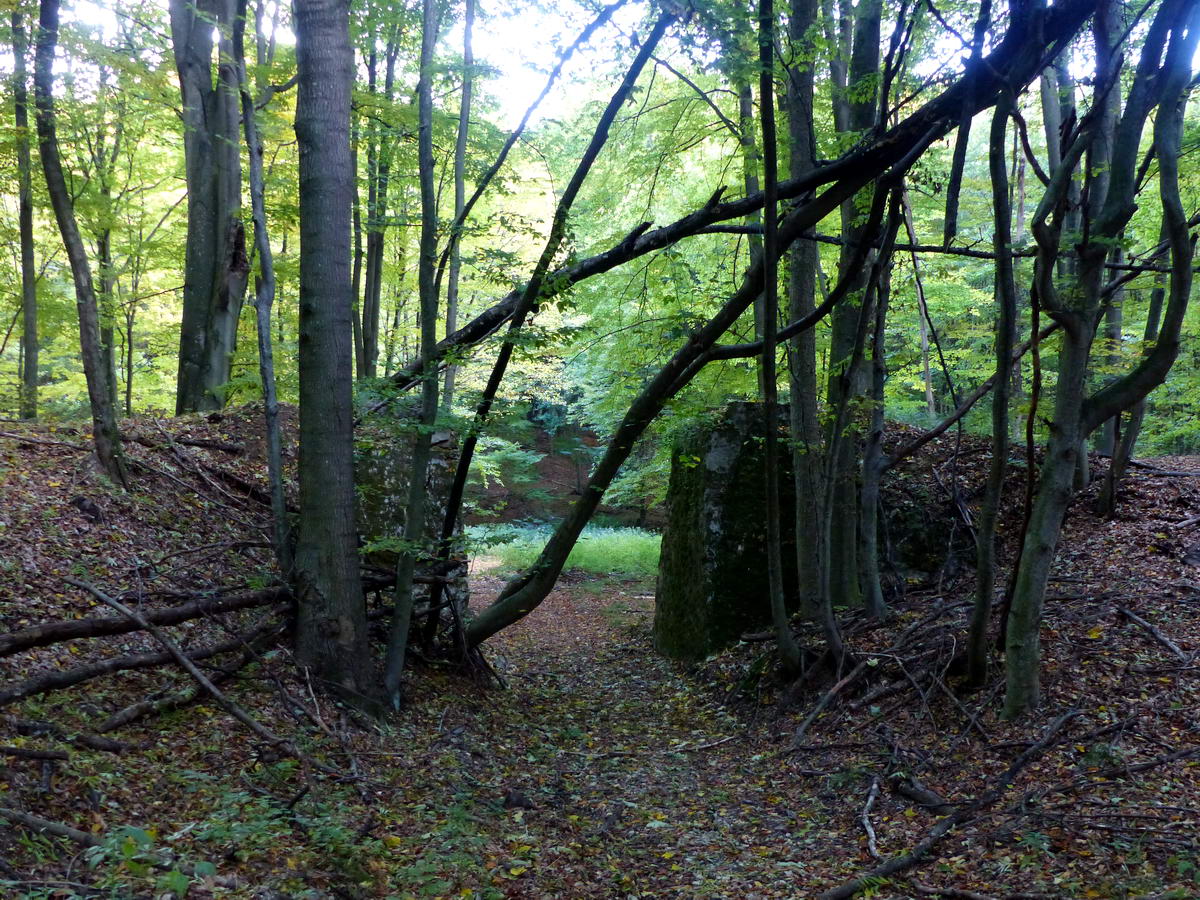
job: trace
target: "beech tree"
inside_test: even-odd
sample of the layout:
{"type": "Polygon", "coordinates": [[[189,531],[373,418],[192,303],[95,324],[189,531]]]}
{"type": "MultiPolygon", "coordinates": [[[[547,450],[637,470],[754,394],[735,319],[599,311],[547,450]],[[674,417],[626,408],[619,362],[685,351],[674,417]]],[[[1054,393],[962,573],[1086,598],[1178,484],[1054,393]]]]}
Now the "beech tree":
{"type": "Polygon", "coordinates": [[[299,200],[300,204],[300,505],[294,579],[298,601],[297,656],[329,688],[359,701],[377,693],[367,644],[366,613],[358,556],[353,471],[350,231],[353,190],[350,127],[354,58],[349,36],[349,0],[297,0],[293,19],[297,38],[298,91],[295,127],[300,150],[299,200]]]}
{"type": "Polygon", "coordinates": [[[22,327],[22,390],[19,410],[21,418],[32,419],[37,418],[38,380],[39,375],[38,316],[34,251],[32,184],[32,168],[29,134],[26,61],[28,46],[21,10],[15,9],[11,12],[12,45],[14,64],[13,78],[14,122],[17,129],[16,145],[18,184],[21,305],[22,327]]]}
{"type": "Polygon", "coordinates": [[[182,99],[184,150],[188,195],[188,226],[184,275],[183,314],[180,329],[176,413],[218,409],[224,405],[223,385],[227,384],[249,272],[244,225],[241,219],[242,176],[239,123],[240,101],[232,33],[239,14],[237,0],[170,0],[170,29],[182,99]]]}
{"type": "Polygon", "coordinates": [[[34,82],[39,155],[56,222],[69,261],[74,284],[79,330],[81,355],[89,397],[96,454],[104,471],[113,482],[122,487],[128,486],[129,480],[116,419],[115,405],[108,381],[101,342],[98,306],[90,264],[75,216],[73,200],[65,178],[58,141],[55,112],[53,68],[59,29],[59,0],[43,0],[40,6],[38,35],[36,41],[34,82]]]}

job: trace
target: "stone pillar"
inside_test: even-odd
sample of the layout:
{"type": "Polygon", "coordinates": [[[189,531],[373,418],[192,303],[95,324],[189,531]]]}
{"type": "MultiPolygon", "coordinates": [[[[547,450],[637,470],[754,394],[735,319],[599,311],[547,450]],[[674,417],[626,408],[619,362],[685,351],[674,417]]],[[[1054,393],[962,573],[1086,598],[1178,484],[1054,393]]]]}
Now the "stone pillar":
{"type": "MultiPolygon", "coordinates": [[[[667,501],[667,524],[663,534],[654,621],[654,645],[664,656],[697,661],[737,641],[742,633],[767,628],[771,622],[767,580],[763,409],[756,403],[736,402],[729,405],[716,425],[690,431],[675,445],[667,501]]],[[[781,466],[784,584],[790,610],[798,606],[792,479],[789,453],[781,453],[781,466]]]]}

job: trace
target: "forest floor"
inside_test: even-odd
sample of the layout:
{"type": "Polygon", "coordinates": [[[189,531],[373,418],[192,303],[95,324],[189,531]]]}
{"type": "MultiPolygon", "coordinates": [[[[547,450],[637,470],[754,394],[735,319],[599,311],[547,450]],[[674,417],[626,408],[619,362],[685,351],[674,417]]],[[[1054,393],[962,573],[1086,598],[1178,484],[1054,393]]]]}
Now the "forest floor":
{"type": "MultiPolygon", "coordinates": [[[[107,716],[147,697],[188,686],[187,678],[163,667],[133,671],[9,702],[0,715],[0,807],[77,828],[73,840],[0,824],[0,897],[225,897],[756,898],[813,898],[944,832],[914,869],[859,885],[875,898],[1197,898],[1200,886],[1200,479],[1139,469],[1117,520],[1101,520],[1082,498],[1068,521],[1044,628],[1044,703],[1039,713],[1014,724],[1000,719],[1000,670],[979,693],[962,693],[952,666],[964,627],[971,578],[912,589],[883,624],[847,615],[846,630],[860,666],[795,688],[772,677],[768,643],[746,642],[696,667],[664,661],[651,647],[653,584],[568,574],[545,604],[485,647],[506,688],[479,683],[435,661],[417,662],[406,709],[383,723],[366,721],[315,693],[297,674],[285,644],[262,646],[254,662],[223,684],[233,701],[300,749],[300,762],[251,734],[217,703],[199,702],[104,733],[121,744],[105,750],[85,742],[107,716]],[[341,779],[313,769],[313,759],[346,774],[341,779]],[[52,722],[58,736],[29,726],[52,722]]],[[[260,545],[263,504],[237,485],[255,479],[248,447],[254,419],[147,427],[141,446],[142,493],[108,492],[72,445],[80,439],[40,429],[1,443],[0,622],[11,633],[37,622],[107,614],[62,579],[88,580],[115,594],[137,586],[143,611],[174,603],[201,584],[254,585],[269,564],[260,545]]],[[[121,654],[155,650],[149,636],[136,634],[24,650],[0,658],[0,687],[121,654]]],[[[496,573],[478,570],[472,581],[473,605],[485,604],[502,584],[496,573]]],[[[199,643],[219,622],[172,628],[178,640],[199,643]]],[[[1155,460],[1161,470],[1199,469],[1196,459],[1155,460]]],[[[227,616],[225,624],[253,622],[262,610],[227,616]]]]}

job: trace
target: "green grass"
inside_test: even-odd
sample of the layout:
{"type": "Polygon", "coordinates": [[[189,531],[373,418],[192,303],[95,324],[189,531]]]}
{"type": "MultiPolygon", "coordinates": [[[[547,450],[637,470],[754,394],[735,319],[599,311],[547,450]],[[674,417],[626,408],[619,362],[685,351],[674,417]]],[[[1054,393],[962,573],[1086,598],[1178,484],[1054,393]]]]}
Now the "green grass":
{"type": "MultiPolygon", "coordinates": [[[[632,577],[652,577],[657,573],[660,548],[660,536],[656,533],[632,527],[588,527],[584,532],[569,557],[565,568],[601,575],[616,575],[632,577]]],[[[502,569],[511,572],[526,568],[535,560],[551,532],[549,526],[515,525],[472,526],[468,532],[478,555],[496,556],[502,569]]]]}

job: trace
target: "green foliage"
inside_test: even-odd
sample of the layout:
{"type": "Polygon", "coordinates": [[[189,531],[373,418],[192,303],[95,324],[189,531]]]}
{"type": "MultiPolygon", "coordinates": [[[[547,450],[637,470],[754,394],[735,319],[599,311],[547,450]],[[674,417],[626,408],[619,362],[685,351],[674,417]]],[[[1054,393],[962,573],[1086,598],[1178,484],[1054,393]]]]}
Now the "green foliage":
{"type": "MultiPolygon", "coordinates": [[[[586,528],[568,559],[566,567],[594,574],[650,578],[657,573],[660,539],[659,535],[642,529],[598,526],[586,528]]],[[[515,525],[488,525],[469,528],[469,536],[485,555],[497,557],[503,570],[521,570],[533,562],[551,532],[546,526],[515,525]]]]}

